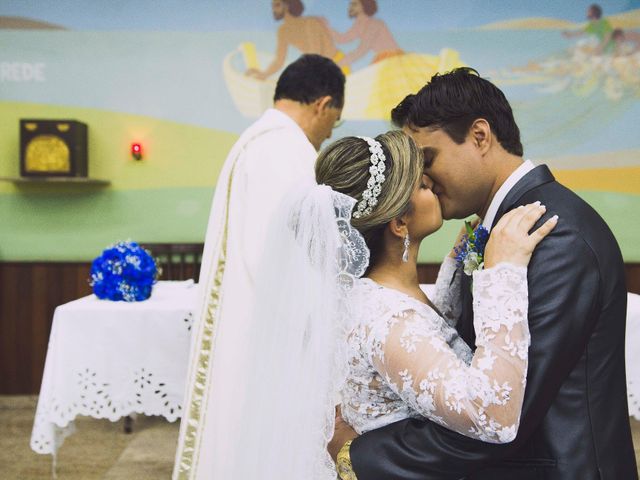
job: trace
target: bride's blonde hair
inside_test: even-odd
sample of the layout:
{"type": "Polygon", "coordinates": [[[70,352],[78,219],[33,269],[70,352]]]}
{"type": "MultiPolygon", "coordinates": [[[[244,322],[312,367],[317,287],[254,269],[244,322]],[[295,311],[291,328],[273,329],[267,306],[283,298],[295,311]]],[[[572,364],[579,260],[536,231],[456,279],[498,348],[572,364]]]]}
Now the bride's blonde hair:
{"type": "MultiPolygon", "coordinates": [[[[363,236],[371,253],[370,265],[374,265],[382,248],[383,234],[385,227],[392,219],[397,218],[409,212],[411,208],[410,198],[423,173],[423,155],[411,138],[401,131],[391,131],[374,137],[381,145],[386,158],[385,180],[382,184],[378,202],[370,214],[359,218],[352,218],[351,223],[363,236]]],[[[331,144],[320,153],[315,165],[316,180],[318,184],[324,184],[339,192],[350,196],[360,202],[370,176],[369,170],[371,154],[367,142],[359,137],[346,137],[331,144]]]]}

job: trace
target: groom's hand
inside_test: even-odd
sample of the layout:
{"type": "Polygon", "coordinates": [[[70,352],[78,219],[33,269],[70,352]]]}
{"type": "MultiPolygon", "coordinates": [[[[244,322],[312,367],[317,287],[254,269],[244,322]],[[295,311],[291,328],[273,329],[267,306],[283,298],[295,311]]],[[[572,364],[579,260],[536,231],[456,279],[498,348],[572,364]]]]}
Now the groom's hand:
{"type": "Polygon", "coordinates": [[[342,418],[340,409],[337,405],[336,410],[335,426],[334,435],[328,445],[328,450],[335,463],[340,449],[344,446],[346,442],[357,437],[358,435],[344,419],[342,418]]]}

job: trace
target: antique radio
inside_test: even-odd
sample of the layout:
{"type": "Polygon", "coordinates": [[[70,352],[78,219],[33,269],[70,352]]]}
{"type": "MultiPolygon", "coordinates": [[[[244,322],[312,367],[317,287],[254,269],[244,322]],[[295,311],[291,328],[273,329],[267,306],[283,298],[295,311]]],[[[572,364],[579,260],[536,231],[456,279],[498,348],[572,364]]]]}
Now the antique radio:
{"type": "Polygon", "coordinates": [[[20,172],[22,176],[54,176],[87,177],[88,173],[87,154],[87,125],[76,120],[28,119],[20,119],[20,172]]]}

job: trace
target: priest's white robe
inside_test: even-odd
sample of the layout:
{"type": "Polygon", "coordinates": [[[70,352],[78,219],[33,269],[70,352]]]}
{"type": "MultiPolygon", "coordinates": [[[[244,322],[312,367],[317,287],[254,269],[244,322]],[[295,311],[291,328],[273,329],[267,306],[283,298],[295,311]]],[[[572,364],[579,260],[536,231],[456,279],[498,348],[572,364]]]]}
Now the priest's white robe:
{"type": "Polygon", "coordinates": [[[227,157],[217,184],[207,230],[199,285],[202,293],[200,309],[194,325],[185,398],[173,479],[211,480],[214,464],[217,480],[224,480],[224,465],[238,450],[236,445],[229,445],[219,433],[234,424],[234,402],[242,388],[242,379],[237,377],[244,367],[237,364],[238,349],[242,349],[250,332],[243,326],[253,304],[254,281],[270,219],[286,192],[300,182],[311,182],[314,177],[313,168],[317,153],[297,123],[278,109],[270,109],[243,133],[227,157]]]}

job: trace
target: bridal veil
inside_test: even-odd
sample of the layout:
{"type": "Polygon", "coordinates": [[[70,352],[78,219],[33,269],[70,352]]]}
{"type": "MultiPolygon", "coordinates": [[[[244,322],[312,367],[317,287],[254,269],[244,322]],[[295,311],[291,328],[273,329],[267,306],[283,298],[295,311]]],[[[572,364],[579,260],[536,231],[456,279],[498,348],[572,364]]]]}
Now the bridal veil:
{"type": "MultiPolygon", "coordinates": [[[[250,322],[245,328],[243,344],[225,346],[237,353],[219,360],[232,363],[233,377],[225,376],[212,380],[212,400],[219,399],[225,410],[215,415],[217,444],[216,452],[202,452],[216,456],[214,479],[252,479],[270,480],[297,479],[336,479],[335,468],[326,450],[327,444],[333,434],[335,407],[339,402],[339,393],[347,373],[346,332],[349,326],[348,292],[355,279],[363,274],[368,265],[369,253],[363,238],[349,223],[355,200],[326,186],[313,184],[298,188],[286,196],[270,227],[257,280],[255,302],[250,322]]],[[[222,331],[217,341],[221,345],[226,341],[222,331]]]]}

